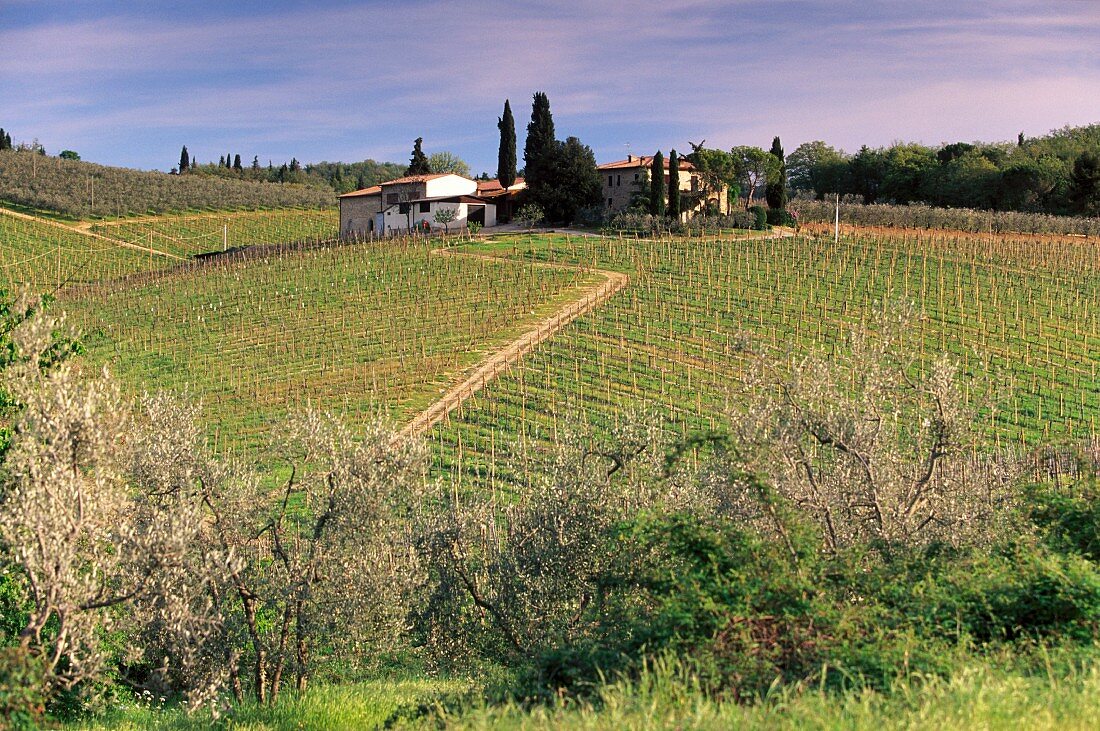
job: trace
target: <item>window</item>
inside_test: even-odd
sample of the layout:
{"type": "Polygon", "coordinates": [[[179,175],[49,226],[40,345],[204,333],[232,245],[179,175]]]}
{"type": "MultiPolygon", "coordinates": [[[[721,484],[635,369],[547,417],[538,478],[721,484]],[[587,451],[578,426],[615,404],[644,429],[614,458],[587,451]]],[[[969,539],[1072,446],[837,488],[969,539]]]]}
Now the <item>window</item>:
{"type": "Polygon", "coordinates": [[[608,208],[612,208],[613,206],[613,200],[612,198],[608,198],[607,202],[608,208]]]}
{"type": "Polygon", "coordinates": [[[407,202],[401,202],[399,205],[399,213],[403,215],[408,214],[411,205],[407,202]]]}
{"type": "Polygon", "coordinates": [[[621,187],[621,175],[617,175],[616,178],[616,185],[621,187]]]}
{"type": "Polygon", "coordinates": [[[387,205],[392,205],[398,203],[399,197],[398,193],[389,193],[386,197],[386,201],[387,205]]]}
{"type": "Polygon", "coordinates": [[[419,213],[429,213],[431,206],[430,202],[421,202],[419,205],[419,213]]]}
{"type": "Polygon", "coordinates": [[[699,180],[697,176],[691,176],[691,192],[698,192],[699,188],[699,180]]]}
{"type": "Polygon", "coordinates": [[[613,176],[609,175],[608,178],[608,187],[612,187],[613,181],[613,176]]]}
{"type": "Polygon", "coordinates": [[[637,173],[634,173],[634,180],[635,182],[639,181],[639,173],[635,172],[637,173]]]}

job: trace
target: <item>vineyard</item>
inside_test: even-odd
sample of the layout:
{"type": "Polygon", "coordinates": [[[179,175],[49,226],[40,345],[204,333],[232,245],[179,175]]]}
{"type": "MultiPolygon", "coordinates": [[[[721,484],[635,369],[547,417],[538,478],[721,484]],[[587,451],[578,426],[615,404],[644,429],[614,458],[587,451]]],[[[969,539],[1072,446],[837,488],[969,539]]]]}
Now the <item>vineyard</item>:
{"type": "Polygon", "coordinates": [[[95,224],[90,228],[94,232],[116,240],[160,250],[183,257],[255,245],[331,240],[338,236],[338,214],[335,208],[325,209],[284,209],[265,211],[228,212],[194,215],[170,215],[147,218],[129,219],[95,224]]]}
{"type": "Polygon", "coordinates": [[[192,256],[249,246],[330,240],[336,237],[338,224],[335,209],[281,209],[270,211],[224,212],[213,214],[147,217],[104,223],[67,224],[0,210],[0,286],[11,290],[26,285],[36,291],[108,281],[178,265],[192,256]]]}
{"type": "Polygon", "coordinates": [[[552,313],[594,277],[572,269],[553,269],[512,262],[432,254],[430,243],[417,240],[382,244],[285,248],[262,257],[232,256],[71,293],[61,302],[73,325],[85,334],[91,365],[108,365],[132,392],[161,389],[186,392],[202,400],[219,448],[256,448],[272,425],[289,410],[311,405],[344,414],[351,422],[381,410],[402,421],[428,406],[460,372],[478,362],[487,352],[523,331],[527,324],[552,313]]]}
{"type": "Polygon", "coordinates": [[[976,406],[979,394],[1002,393],[995,408],[980,412],[992,441],[1023,444],[1096,434],[1100,412],[1100,278],[1100,247],[1073,239],[907,233],[847,236],[837,247],[828,237],[723,240],[719,238],[642,240],[623,238],[521,237],[477,248],[524,260],[564,261],[629,272],[632,284],[597,311],[581,319],[473,399],[431,435],[437,445],[437,470],[460,479],[509,481],[502,464],[518,464],[576,423],[607,424],[615,414],[632,407],[654,406],[684,432],[720,430],[738,385],[756,353],[764,352],[789,365],[812,346],[836,353],[849,329],[864,327],[883,304],[911,302],[920,314],[914,325],[916,367],[923,369],[936,354],[949,351],[959,362],[966,399],[976,406]]]}
{"type": "Polygon", "coordinates": [[[171,263],[173,259],[157,253],[123,246],[114,241],[85,234],[66,226],[36,219],[0,214],[0,287],[10,291],[25,285],[35,291],[53,290],[63,286],[107,280],[160,268],[171,263]]]}

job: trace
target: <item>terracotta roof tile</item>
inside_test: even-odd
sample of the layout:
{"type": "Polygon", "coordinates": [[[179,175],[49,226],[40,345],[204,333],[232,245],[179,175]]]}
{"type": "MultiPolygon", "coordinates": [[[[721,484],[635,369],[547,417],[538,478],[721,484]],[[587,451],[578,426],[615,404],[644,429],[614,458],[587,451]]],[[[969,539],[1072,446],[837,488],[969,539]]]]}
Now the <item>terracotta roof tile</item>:
{"type": "Polygon", "coordinates": [[[370,187],[354,191],[338,196],[340,198],[361,197],[365,197],[380,194],[382,189],[380,185],[370,187]]]}

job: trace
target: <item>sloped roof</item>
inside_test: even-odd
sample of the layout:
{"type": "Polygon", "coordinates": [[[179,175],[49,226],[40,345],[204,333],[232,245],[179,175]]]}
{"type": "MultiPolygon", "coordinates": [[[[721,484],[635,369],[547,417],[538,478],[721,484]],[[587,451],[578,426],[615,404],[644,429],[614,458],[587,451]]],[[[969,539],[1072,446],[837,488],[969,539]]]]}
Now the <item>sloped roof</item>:
{"type": "MultiPolygon", "coordinates": [[[[630,156],[627,160],[623,160],[599,165],[597,169],[603,171],[621,169],[630,169],[642,167],[652,167],[653,156],[630,156]]],[[[677,169],[690,171],[695,169],[694,165],[680,157],[677,169]]],[[[664,166],[666,170],[669,169],[669,160],[666,156],[664,159],[664,166]]]]}
{"type": "Polygon", "coordinates": [[[338,196],[340,198],[365,197],[380,194],[382,189],[380,185],[378,185],[354,191],[338,196]]]}
{"type": "Polygon", "coordinates": [[[522,190],[526,189],[526,183],[524,177],[517,177],[513,185],[505,191],[501,186],[498,179],[484,180],[477,181],[477,195],[489,197],[497,197],[505,195],[506,193],[513,194],[517,193],[522,190]]]}
{"type": "Polygon", "coordinates": [[[432,180],[450,175],[455,175],[452,173],[434,173],[428,174],[407,176],[381,183],[382,186],[422,182],[426,182],[432,180]]]}

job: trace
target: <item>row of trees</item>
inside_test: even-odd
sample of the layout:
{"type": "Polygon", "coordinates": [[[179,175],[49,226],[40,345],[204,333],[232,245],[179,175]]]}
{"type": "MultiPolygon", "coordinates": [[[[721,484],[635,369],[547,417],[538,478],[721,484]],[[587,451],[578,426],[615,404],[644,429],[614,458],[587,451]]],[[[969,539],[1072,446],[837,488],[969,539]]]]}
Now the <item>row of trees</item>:
{"type": "Polygon", "coordinates": [[[788,176],[792,189],[812,192],[819,198],[835,194],[860,196],[865,203],[922,203],[938,206],[1067,214],[1100,215],[1100,125],[1059,130],[1044,137],[1028,139],[1021,133],[1015,144],[956,143],[935,147],[903,142],[886,148],[863,147],[851,156],[820,141],[803,143],[790,155],[788,176]]]}

